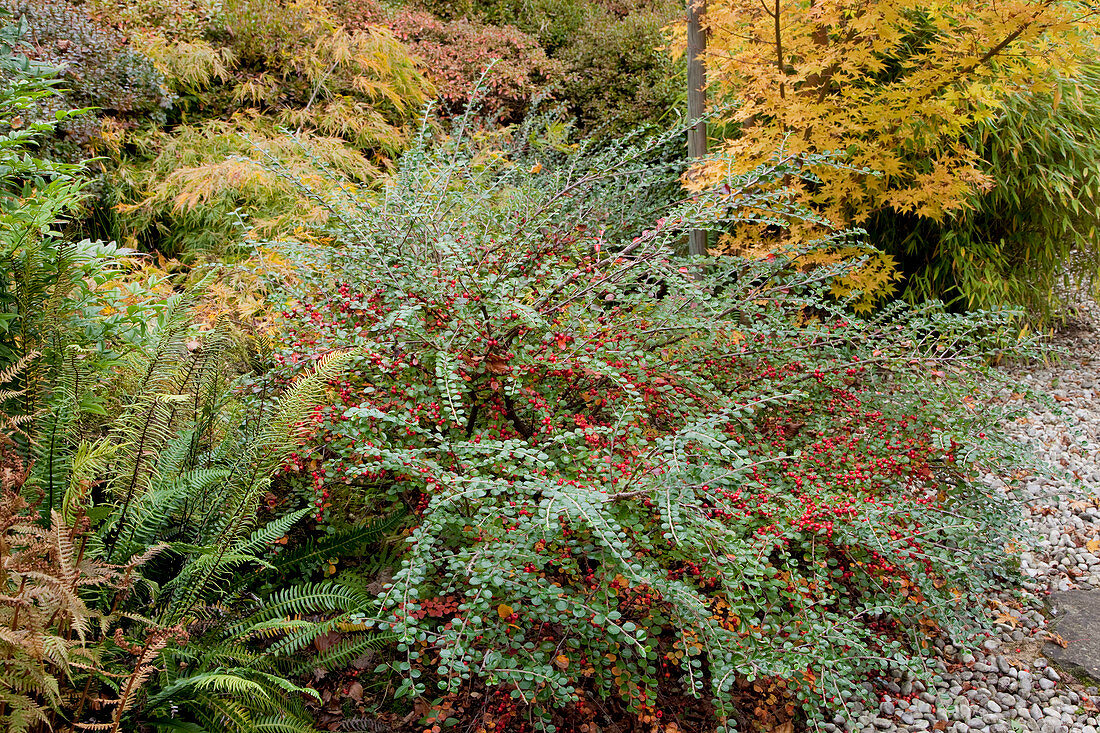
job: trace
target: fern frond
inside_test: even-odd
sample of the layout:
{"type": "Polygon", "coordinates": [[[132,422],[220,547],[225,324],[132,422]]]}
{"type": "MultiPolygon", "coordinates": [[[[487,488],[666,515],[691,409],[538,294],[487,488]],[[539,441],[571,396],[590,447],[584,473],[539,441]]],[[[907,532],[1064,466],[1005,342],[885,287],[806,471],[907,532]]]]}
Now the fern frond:
{"type": "Polygon", "coordinates": [[[268,717],[255,721],[252,729],[253,733],[314,733],[317,729],[307,721],[301,721],[297,722],[288,720],[284,717],[268,717]]]}
{"type": "Polygon", "coordinates": [[[357,527],[324,537],[320,540],[311,539],[307,542],[292,550],[282,553],[271,561],[278,570],[285,571],[332,557],[342,557],[350,555],[363,546],[378,542],[401,523],[407,515],[404,511],[398,511],[364,526],[357,527]]]}
{"type": "Polygon", "coordinates": [[[265,599],[262,607],[244,622],[242,628],[265,621],[297,615],[301,616],[316,613],[350,612],[358,609],[364,601],[361,595],[343,585],[332,582],[320,582],[311,584],[307,583],[286,588],[265,599]]]}
{"type": "Polygon", "coordinates": [[[72,524],[79,513],[87,511],[90,507],[91,488],[96,477],[103,475],[116,451],[116,445],[105,439],[90,443],[86,441],[81,442],[72,456],[69,466],[69,481],[68,486],[62,498],[61,514],[66,524],[72,524]]]}
{"type": "Polygon", "coordinates": [[[368,652],[380,650],[398,639],[398,635],[393,633],[380,633],[361,636],[357,638],[346,638],[337,643],[308,663],[308,667],[314,667],[331,671],[345,668],[368,652]]]}
{"type": "Polygon", "coordinates": [[[245,553],[255,553],[266,549],[277,540],[287,534],[292,526],[305,516],[310,513],[311,509],[307,507],[290,513],[263,526],[252,532],[250,536],[233,547],[234,552],[245,553]]]}
{"type": "MultiPolygon", "coordinates": [[[[22,373],[26,367],[40,355],[39,351],[32,350],[8,366],[0,370],[0,385],[9,383],[22,373]]],[[[20,390],[12,394],[22,394],[23,390],[20,390]]],[[[4,399],[0,396],[0,400],[4,399]]]]}

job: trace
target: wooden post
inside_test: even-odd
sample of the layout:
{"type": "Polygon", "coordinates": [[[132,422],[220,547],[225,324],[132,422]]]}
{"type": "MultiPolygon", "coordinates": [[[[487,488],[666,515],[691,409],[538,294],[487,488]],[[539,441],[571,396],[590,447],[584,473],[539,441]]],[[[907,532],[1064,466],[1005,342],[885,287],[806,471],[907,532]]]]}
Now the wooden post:
{"type": "MultiPolygon", "coordinates": [[[[688,150],[690,158],[701,158],[707,154],[707,143],[706,122],[702,118],[705,113],[705,73],[704,56],[706,48],[706,40],[701,21],[705,10],[705,0],[687,0],[687,86],[688,118],[693,124],[688,133],[688,150]]],[[[689,235],[689,255],[707,255],[706,240],[706,230],[692,230],[689,235]]]]}

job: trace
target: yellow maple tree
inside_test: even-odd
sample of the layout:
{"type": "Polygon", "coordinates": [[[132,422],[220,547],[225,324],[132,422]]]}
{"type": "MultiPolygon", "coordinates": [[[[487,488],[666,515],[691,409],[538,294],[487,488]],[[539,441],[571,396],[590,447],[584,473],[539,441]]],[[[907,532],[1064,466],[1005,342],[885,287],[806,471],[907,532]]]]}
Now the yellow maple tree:
{"type": "Polygon", "coordinates": [[[1071,75],[1094,53],[1097,22],[1094,9],[1082,3],[1047,0],[943,0],[709,0],[703,20],[708,34],[706,61],[710,97],[735,103],[722,126],[729,135],[717,144],[719,154],[690,177],[689,186],[703,186],[763,164],[781,147],[793,153],[833,153],[848,166],[816,170],[820,181],[799,186],[796,195],[839,226],[857,225],[884,208],[937,220],[969,204],[974,194],[997,184],[982,170],[980,152],[965,145],[965,131],[995,114],[1002,102],[1015,94],[1045,90],[1060,75],[1071,75]]]}

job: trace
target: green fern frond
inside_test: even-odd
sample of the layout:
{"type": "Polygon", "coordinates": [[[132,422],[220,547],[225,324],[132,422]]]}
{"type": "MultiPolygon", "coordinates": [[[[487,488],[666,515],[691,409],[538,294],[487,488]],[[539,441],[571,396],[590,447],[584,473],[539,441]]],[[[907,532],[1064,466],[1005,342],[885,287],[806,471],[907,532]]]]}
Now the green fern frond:
{"type": "Polygon", "coordinates": [[[350,612],[358,609],[364,600],[361,595],[343,585],[330,581],[311,584],[307,583],[286,588],[265,599],[262,607],[244,622],[246,626],[274,619],[320,613],[350,612]]]}
{"type": "Polygon", "coordinates": [[[290,513],[280,518],[268,523],[252,532],[250,536],[235,546],[234,551],[244,553],[254,553],[262,551],[268,548],[277,540],[287,534],[292,526],[305,516],[310,513],[311,509],[307,507],[290,513]]]}
{"type": "Polygon", "coordinates": [[[312,539],[292,550],[282,553],[272,560],[272,564],[281,571],[286,571],[316,562],[320,562],[331,557],[342,557],[350,555],[360,548],[378,542],[399,525],[407,515],[401,510],[364,526],[356,527],[316,540],[312,539]]]}
{"type": "Polygon", "coordinates": [[[398,635],[391,633],[376,633],[363,635],[351,638],[345,638],[308,663],[308,666],[328,670],[343,669],[370,651],[377,651],[398,640],[398,635]]]}
{"type": "Polygon", "coordinates": [[[69,466],[69,477],[68,486],[62,498],[61,513],[66,523],[72,524],[79,513],[85,512],[91,508],[91,489],[96,477],[102,476],[116,452],[117,445],[105,439],[89,443],[85,441],[81,442],[72,456],[69,466]]]}
{"type": "Polygon", "coordinates": [[[234,488],[228,494],[226,504],[213,531],[218,545],[225,548],[234,546],[253,518],[260,499],[277,469],[284,464],[289,454],[298,444],[297,432],[311,410],[324,395],[328,383],[342,371],[350,358],[350,354],[333,352],[321,358],[312,370],[297,380],[279,401],[273,415],[256,435],[252,437],[235,464],[233,474],[226,483],[234,488]]]}
{"type": "Polygon", "coordinates": [[[282,717],[268,717],[256,721],[252,729],[253,733],[316,733],[317,729],[307,721],[297,722],[288,720],[282,717]]]}
{"type": "Polygon", "coordinates": [[[209,731],[250,731],[253,727],[253,720],[249,707],[244,703],[222,697],[218,694],[204,690],[194,689],[186,701],[186,707],[199,722],[209,731]]]}

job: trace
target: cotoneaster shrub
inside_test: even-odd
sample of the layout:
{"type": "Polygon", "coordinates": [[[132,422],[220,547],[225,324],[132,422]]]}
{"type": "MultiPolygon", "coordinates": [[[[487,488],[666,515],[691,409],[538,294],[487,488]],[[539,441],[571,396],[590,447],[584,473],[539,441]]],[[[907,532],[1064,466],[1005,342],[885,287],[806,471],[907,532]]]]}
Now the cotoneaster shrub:
{"type": "Polygon", "coordinates": [[[938,306],[891,306],[875,318],[856,318],[825,293],[835,269],[807,276],[785,259],[688,261],[678,254],[687,228],[752,220],[771,227],[808,214],[770,184],[827,160],[785,157],[681,203],[654,194],[678,170],[648,163],[664,140],[620,142],[602,152],[543,144],[528,129],[511,149],[480,150],[457,133],[443,146],[414,146],[378,202],[318,192],[332,210],[326,244],[283,248],[301,262],[302,286],[283,290],[276,378],[287,378],[322,354],[354,346],[360,354],[333,387],[338,400],[312,417],[313,449],[292,462],[313,487],[319,523],[405,505],[416,517],[397,574],[360,618],[399,635],[392,685],[427,712],[409,726],[446,725],[449,718],[490,731],[601,728],[613,723],[697,730],[771,728],[796,719],[812,723],[865,692],[861,684],[900,664],[920,674],[936,633],[966,645],[986,626],[982,594],[1005,570],[1011,496],[978,485],[974,469],[1004,457],[997,411],[978,404],[984,364],[1005,337],[1006,319],[997,314],[949,315],[938,306]]]}

